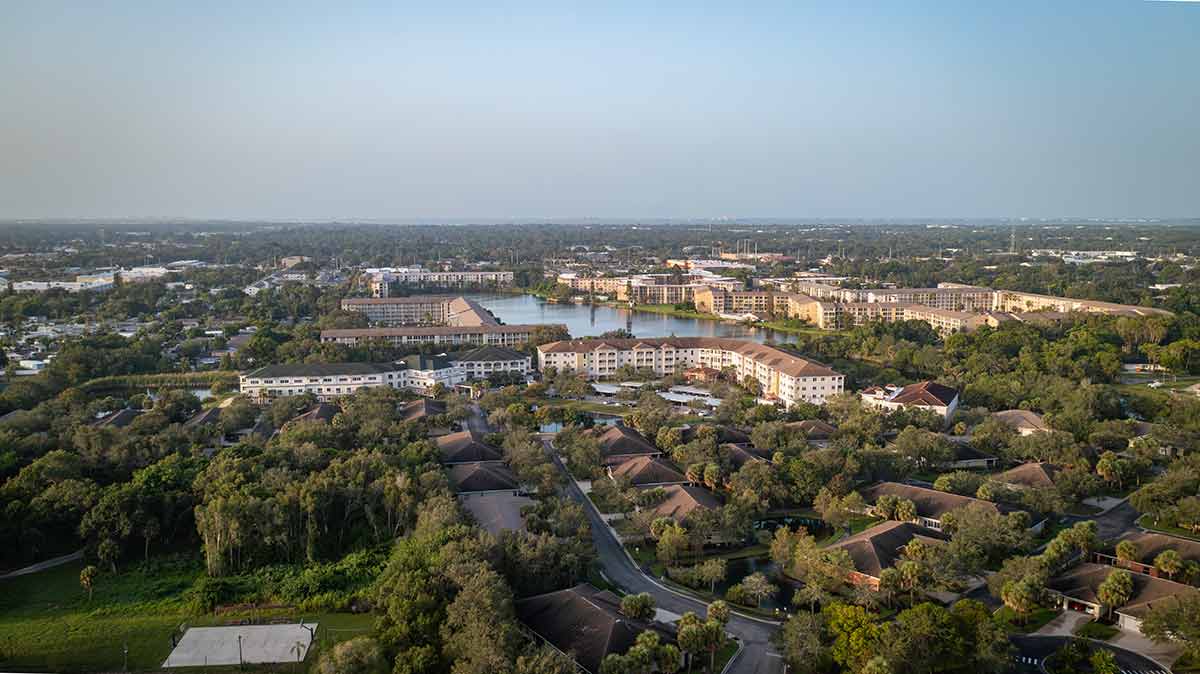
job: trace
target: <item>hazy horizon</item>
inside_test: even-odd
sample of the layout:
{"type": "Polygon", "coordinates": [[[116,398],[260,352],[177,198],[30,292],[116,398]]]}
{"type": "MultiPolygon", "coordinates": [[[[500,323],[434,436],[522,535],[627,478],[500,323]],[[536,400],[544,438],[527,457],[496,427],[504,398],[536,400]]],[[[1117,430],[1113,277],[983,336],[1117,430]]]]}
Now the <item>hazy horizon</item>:
{"type": "Polygon", "coordinates": [[[9,102],[0,118],[0,221],[169,221],[422,223],[737,221],[1188,220],[1200,215],[1196,157],[1200,155],[1200,2],[1078,1],[1058,3],[876,3],[869,7],[762,3],[746,9],[616,4],[570,8],[554,3],[399,7],[379,2],[316,9],[269,3],[253,7],[114,2],[100,6],[41,3],[8,6],[0,32],[0,74],[9,102]]]}

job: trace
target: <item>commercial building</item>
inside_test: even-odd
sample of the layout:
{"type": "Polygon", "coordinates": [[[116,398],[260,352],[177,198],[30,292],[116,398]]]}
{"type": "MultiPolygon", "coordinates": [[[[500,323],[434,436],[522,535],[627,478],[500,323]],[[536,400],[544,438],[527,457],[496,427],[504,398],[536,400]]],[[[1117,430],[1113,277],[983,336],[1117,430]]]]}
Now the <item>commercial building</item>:
{"type": "Polygon", "coordinates": [[[420,295],[411,297],[347,298],[341,301],[342,311],[363,313],[370,323],[395,326],[412,325],[467,326],[498,325],[496,319],[484,308],[472,300],[459,296],[429,295],[420,295]]]}
{"type": "Polygon", "coordinates": [[[321,332],[321,342],[352,345],[379,340],[395,346],[413,345],[427,343],[441,345],[479,345],[516,346],[529,342],[537,330],[547,327],[556,327],[565,331],[566,327],[561,325],[549,326],[529,324],[523,325],[436,326],[416,327],[392,327],[325,330],[321,332]]]}
{"type": "Polygon", "coordinates": [[[552,366],[560,370],[569,370],[591,377],[614,376],[620,367],[651,370],[658,375],[667,375],[698,367],[705,367],[729,372],[739,380],[754,379],[760,384],[763,398],[790,406],[801,402],[824,403],[828,397],[841,393],[844,389],[844,376],[824,366],[780,349],[755,342],[721,338],[691,337],[685,338],[611,339],[572,340],[549,343],[538,347],[539,368],[543,369],[552,366]]]}

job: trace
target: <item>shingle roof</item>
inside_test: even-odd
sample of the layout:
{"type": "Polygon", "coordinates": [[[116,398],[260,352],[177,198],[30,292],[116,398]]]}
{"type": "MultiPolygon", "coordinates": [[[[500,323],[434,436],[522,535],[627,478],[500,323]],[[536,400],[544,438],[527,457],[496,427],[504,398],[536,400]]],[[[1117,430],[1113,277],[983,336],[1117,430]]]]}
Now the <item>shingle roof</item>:
{"type": "Polygon", "coordinates": [[[513,490],[518,488],[518,481],[515,475],[506,467],[501,464],[492,462],[476,462],[455,464],[449,468],[449,479],[456,492],[475,492],[513,490]]]}
{"type": "Polygon", "coordinates": [[[399,414],[402,421],[407,421],[424,418],[429,416],[446,414],[447,409],[446,405],[439,401],[423,398],[421,399],[412,401],[405,404],[399,409],[399,414]]]}
{"type": "Polygon", "coordinates": [[[931,530],[912,523],[889,521],[872,527],[831,546],[846,550],[854,563],[855,569],[860,573],[878,578],[883,570],[894,566],[901,555],[902,548],[914,539],[931,544],[941,544],[945,542],[941,535],[931,530]]]}
{"type": "Polygon", "coordinates": [[[739,429],[729,426],[713,424],[700,424],[692,426],[692,425],[682,427],[681,435],[683,442],[690,442],[696,438],[700,430],[706,428],[715,428],[716,434],[717,442],[722,443],[749,443],[750,439],[749,434],[739,429]]]}
{"type": "Polygon", "coordinates": [[[602,457],[612,463],[611,459],[633,455],[648,454],[660,454],[659,450],[638,432],[621,424],[616,424],[603,428],[593,428],[588,433],[598,440],[602,457]]]}
{"type": "Polygon", "coordinates": [[[369,375],[396,371],[400,369],[398,365],[387,363],[294,363],[269,365],[246,373],[242,376],[255,378],[304,377],[351,375],[369,375]]]}
{"type": "Polygon", "coordinates": [[[300,414],[290,421],[313,422],[331,422],[334,417],[341,411],[339,407],[328,403],[319,403],[302,414],[300,414]]]}
{"type": "Polygon", "coordinates": [[[501,450],[483,442],[482,437],[471,430],[467,430],[439,437],[434,440],[440,451],[443,463],[462,463],[486,461],[500,461],[503,457],[501,450]]]}
{"type": "Polygon", "coordinates": [[[441,370],[453,367],[453,364],[449,358],[443,355],[438,356],[423,354],[415,354],[404,357],[404,362],[408,369],[413,370],[420,371],[441,370]]]}
{"type": "MultiPolygon", "coordinates": [[[[503,334],[530,333],[543,326],[540,324],[506,324],[504,325],[446,326],[382,327],[378,328],[337,329],[322,330],[321,335],[322,340],[344,338],[379,338],[411,336],[415,337],[430,336],[441,336],[463,334],[503,334]]],[[[554,327],[566,329],[565,325],[559,324],[554,327]]]]}
{"type": "Polygon", "coordinates": [[[954,461],[964,461],[990,459],[997,459],[994,455],[986,453],[976,448],[965,442],[952,442],[954,453],[954,461]]]}
{"type": "Polygon", "coordinates": [[[766,461],[770,459],[766,451],[755,448],[747,444],[737,443],[727,443],[720,446],[726,453],[734,469],[739,469],[747,463],[754,461],[766,461]]]}
{"type": "Polygon", "coordinates": [[[1147,564],[1153,564],[1155,557],[1167,550],[1175,550],[1185,560],[1190,560],[1200,562],[1200,542],[1168,535],[1149,532],[1137,532],[1121,539],[1129,541],[1135,545],[1140,560],[1147,564]]]}
{"type": "MultiPolygon", "coordinates": [[[[865,489],[860,492],[865,501],[873,505],[882,495],[892,495],[912,501],[920,516],[940,520],[948,512],[974,504],[977,504],[1001,514],[1023,511],[1030,512],[1007,504],[993,502],[927,488],[893,482],[881,482],[865,489]]],[[[1031,513],[1031,525],[1041,520],[1041,514],[1031,513]]]]}
{"type": "Polygon", "coordinates": [[[803,431],[808,439],[821,440],[827,439],[838,429],[830,424],[820,420],[805,420],[797,422],[791,422],[787,424],[787,428],[803,431]]]}
{"type": "Polygon", "coordinates": [[[94,421],[91,426],[98,427],[123,428],[127,426],[142,413],[141,410],[137,410],[129,408],[122,408],[94,421]]]}
{"type": "Polygon", "coordinates": [[[954,389],[936,382],[926,381],[905,386],[891,398],[890,402],[908,405],[945,407],[951,404],[959,393],[954,389]]]}
{"type": "Polygon", "coordinates": [[[1050,488],[1055,486],[1054,479],[1062,469],[1052,464],[1043,462],[1032,462],[1023,464],[1002,473],[995,478],[998,482],[1034,488],[1050,488]]]}
{"type": "Polygon", "coordinates": [[[774,347],[751,341],[724,338],[704,337],[669,337],[664,338],[565,340],[538,346],[539,351],[545,353],[579,353],[590,352],[605,346],[613,349],[629,350],[640,344],[643,348],[666,349],[717,349],[736,352],[793,377],[824,377],[841,375],[826,366],[774,347]]]}
{"type": "MultiPolygon", "coordinates": [[[[1152,605],[1200,592],[1193,587],[1161,578],[1157,578],[1137,573],[1128,572],[1133,580],[1133,592],[1131,598],[1123,605],[1117,608],[1118,613],[1137,618],[1143,617],[1152,605]]],[[[1047,584],[1048,588],[1069,597],[1093,604],[1100,604],[1098,589],[1108,576],[1116,568],[1105,565],[1090,563],[1083,563],[1066,573],[1051,579],[1047,584]]]]}
{"type": "Polygon", "coordinates": [[[1016,430],[1025,430],[1046,431],[1050,430],[1040,415],[1029,410],[1013,409],[994,412],[991,416],[1011,427],[1016,430]]]}
{"type": "Polygon", "coordinates": [[[687,482],[686,476],[670,463],[660,458],[643,455],[631,458],[615,466],[611,470],[613,477],[624,477],[629,479],[631,484],[636,486],[655,484],[678,483],[687,482]]]}
{"type": "Polygon", "coordinates": [[[515,361],[528,359],[527,354],[510,349],[496,346],[489,345],[454,355],[453,360],[460,362],[515,361]]]}
{"type": "Polygon", "coordinates": [[[612,653],[624,654],[633,645],[638,634],[648,629],[658,632],[663,642],[675,642],[675,631],[663,623],[635,621],[619,613],[619,599],[610,592],[600,590],[586,583],[567,589],[514,601],[516,616],[533,631],[562,652],[572,654],[579,665],[592,674],[598,674],[604,657],[612,653]]]}
{"type": "Polygon", "coordinates": [[[657,517],[668,517],[678,521],[684,520],[693,512],[699,509],[716,509],[722,506],[720,498],[714,493],[701,487],[689,485],[671,485],[663,488],[667,495],[663,501],[651,508],[657,517]]]}
{"type": "Polygon", "coordinates": [[[184,422],[184,427],[195,427],[213,425],[219,424],[220,418],[221,408],[214,406],[201,411],[184,422]]]}

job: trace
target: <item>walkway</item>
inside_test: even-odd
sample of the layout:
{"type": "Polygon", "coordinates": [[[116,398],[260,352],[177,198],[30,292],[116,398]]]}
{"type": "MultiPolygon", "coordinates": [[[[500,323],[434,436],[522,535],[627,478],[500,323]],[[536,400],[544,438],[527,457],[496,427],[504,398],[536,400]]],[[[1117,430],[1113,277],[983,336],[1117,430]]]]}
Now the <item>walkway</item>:
{"type": "Polygon", "coordinates": [[[76,552],[47,560],[1,575],[0,580],[31,574],[66,564],[83,558],[83,551],[81,550],[76,552]]]}

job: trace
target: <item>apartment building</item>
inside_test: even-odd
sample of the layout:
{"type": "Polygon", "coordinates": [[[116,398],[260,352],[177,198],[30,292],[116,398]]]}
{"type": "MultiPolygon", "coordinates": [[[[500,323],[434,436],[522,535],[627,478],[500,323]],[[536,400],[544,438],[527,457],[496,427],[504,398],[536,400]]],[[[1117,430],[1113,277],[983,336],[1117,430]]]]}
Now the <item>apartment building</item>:
{"type": "Polygon", "coordinates": [[[638,304],[672,304],[693,302],[696,291],[708,287],[717,287],[732,291],[742,289],[742,280],[715,275],[700,268],[686,274],[644,274],[615,277],[582,277],[572,273],[559,274],[556,280],[560,284],[566,285],[579,292],[610,295],[619,301],[626,301],[638,304]]]}
{"type": "Polygon", "coordinates": [[[341,301],[341,310],[364,313],[370,323],[396,326],[411,325],[466,326],[498,325],[498,323],[490,313],[475,301],[459,296],[421,295],[408,297],[356,298],[346,298],[341,301]]]}
{"type": "Polygon", "coordinates": [[[1016,291],[1000,290],[995,292],[992,310],[996,311],[1017,313],[1028,312],[1075,312],[1098,313],[1123,316],[1172,316],[1172,312],[1161,309],[1096,301],[1056,297],[1016,291]]]}
{"type": "Polygon", "coordinates": [[[419,267],[400,267],[396,268],[372,268],[364,270],[367,285],[373,297],[386,299],[390,294],[391,284],[442,288],[462,288],[486,286],[511,286],[514,280],[514,273],[510,271],[429,271],[419,267]]]}
{"type": "Polygon", "coordinates": [[[623,366],[650,370],[661,376],[701,367],[730,372],[740,381],[749,378],[757,380],[761,386],[764,398],[777,401],[789,406],[801,402],[824,403],[826,399],[844,391],[844,376],[822,365],[782,350],[755,342],[720,338],[693,337],[689,338],[615,339],[572,340],[549,343],[538,347],[539,366],[573,371],[593,378],[612,376],[623,366]]]}
{"type": "Polygon", "coordinates": [[[352,394],[362,388],[389,386],[393,388],[404,388],[406,380],[405,367],[394,364],[364,363],[336,363],[332,364],[287,364],[269,365],[240,375],[240,392],[253,400],[262,401],[283,397],[312,393],[320,400],[325,401],[339,396],[352,394]]]}
{"type": "MultiPolygon", "coordinates": [[[[445,345],[468,344],[478,345],[515,346],[529,342],[533,334],[544,325],[527,324],[523,325],[434,326],[365,328],[361,329],[334,329],[321,331],[321,341],[351,345],[377,340],[396,346],[412,345],[426,343],[445,345]]],[[[552,326],[565,330],[565,325],[552,326]]]]}

